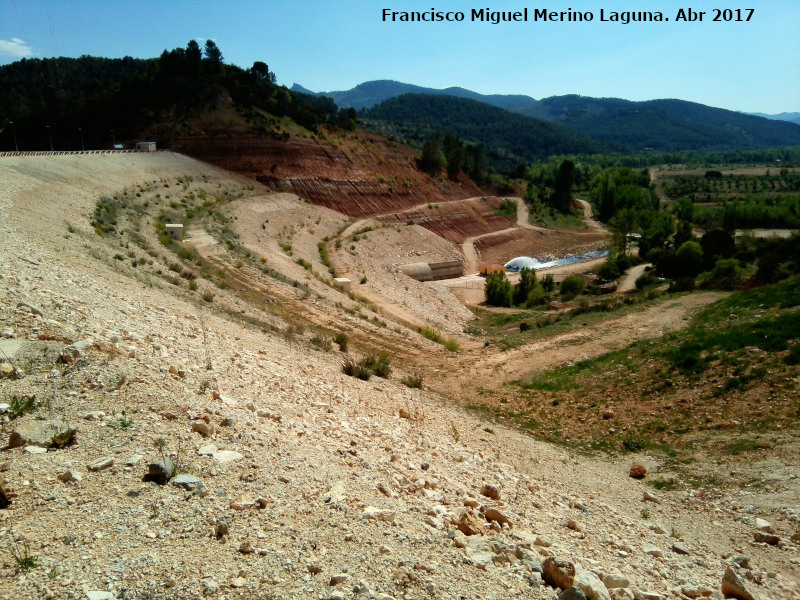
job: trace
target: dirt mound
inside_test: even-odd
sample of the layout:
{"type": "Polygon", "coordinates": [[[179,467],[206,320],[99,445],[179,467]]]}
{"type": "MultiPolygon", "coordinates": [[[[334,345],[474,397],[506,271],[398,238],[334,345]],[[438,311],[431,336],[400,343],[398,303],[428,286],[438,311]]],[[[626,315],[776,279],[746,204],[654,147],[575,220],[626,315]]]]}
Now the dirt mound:
{"type": "Polygon", "coordinates": [[[578,254],[602,247],[607,244],[607,235],[600,230],[576,229],[557,231],[549,230],[515,229],[489,236],[482,237],[474,242],[474,246],[482,262],[495,262],[504,264],[514,257],[521,256],[537,257],[541,260],[545,257],[559,258],[564,256],[578,254]]]}

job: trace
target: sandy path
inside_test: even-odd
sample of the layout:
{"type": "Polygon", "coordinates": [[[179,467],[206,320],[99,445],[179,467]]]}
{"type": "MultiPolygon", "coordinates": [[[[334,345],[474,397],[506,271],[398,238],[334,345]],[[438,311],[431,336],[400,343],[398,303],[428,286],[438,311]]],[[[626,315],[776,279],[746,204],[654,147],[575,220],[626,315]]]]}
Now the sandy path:
{"type": "Polygon", "coordinates": [[[627,292],[635,289],[635,281],[644,273],[646,268],[653,266],[649,263],[643,263],[632,268],[621,278],[617,287],[617,292],[627,292]]]}

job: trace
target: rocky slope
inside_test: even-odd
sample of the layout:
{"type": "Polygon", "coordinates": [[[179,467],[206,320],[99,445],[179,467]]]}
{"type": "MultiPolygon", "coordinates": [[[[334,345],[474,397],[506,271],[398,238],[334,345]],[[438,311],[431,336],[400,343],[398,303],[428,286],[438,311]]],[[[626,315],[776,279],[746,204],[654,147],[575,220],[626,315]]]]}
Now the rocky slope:
{"type": "MultiPolygon", "coordinates": [[[[1,560],[0,599],[203,598],[406,598],[411,599],[700,598],[798,598],[798,549],[790,539],[800,516],[791,503],[766,515],[758,493],[729,491],[718,494],[651,492],[641,480],[630,478],[630,459],[604,460],[582,457],[466,415],[434,394],[402,386],[395,375],[363,381],[342,374],[340,352],[322,350],[265,305],[246,304],[223,285],[209,303],[170,282],[135,271],[110,255],[128,251],[113,237],[100,238],[90,224],[99,196],[179,177],[205,177],[208,187],[249,186],[243,179],[176,154],[0,158],[0,327],[6,359],[0,394],[4,408],[0,470],[9,507],[0,510],[1,560]],[[16,417],[16,400],[34,397],[38,408],[16,417]]],[[[650,471],[659,469],[655,458],[638,457],[650,471]]],[[[291,289],[291,284],[269,280],[274,288],[291,289]]],[[[331,310],[316,299],[315,310],[331,310]]]]}

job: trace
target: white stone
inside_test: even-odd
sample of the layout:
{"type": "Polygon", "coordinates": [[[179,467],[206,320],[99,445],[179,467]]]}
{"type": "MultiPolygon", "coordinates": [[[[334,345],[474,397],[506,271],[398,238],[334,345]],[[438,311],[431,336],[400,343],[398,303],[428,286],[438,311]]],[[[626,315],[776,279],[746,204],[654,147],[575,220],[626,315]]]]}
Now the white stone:
{"type": "Polygon", "coordinates": [[[630,580],[623,575],[617,572],[613,572],[605,576],[602,580],[607,589],[618,588],[626,588],[630,587],[630,580]]]}
{"type": "Polygon", "coordinates": [[[759,518],[755,518],[755,526],[758,530],[769,533],[773,533],[773,529],[771,524],[766,520],[759,518]]]}
{"type": "Polygon", "coordinates": [[[643,549],[644,553],[655,557],[659,557],[663,556],[663,551],[656,546],[649,544],[644,544],[643,549]]]}
{"type": "Polygon", "coordinates": [[[609,593],[606,587],[596,574],[590,571],[581,570],[577,573],[574,579],[573,585],[581,589],[589,600],[611,600],[609,593]]]}
{"type": "Polygon", "coordinates": [[[362,512],[362,517],[366,519],[391,522],[395,520],[395,511],[387,509],[382,509],[370,506],[362,512]]]}
{"type": "Polygon", "coordinates": [[[214,461],[222,465],[228,464],[242,459],[245,457],[238,452],[226,450],[221,451],[217,451],[212,454],[214,461]]]}

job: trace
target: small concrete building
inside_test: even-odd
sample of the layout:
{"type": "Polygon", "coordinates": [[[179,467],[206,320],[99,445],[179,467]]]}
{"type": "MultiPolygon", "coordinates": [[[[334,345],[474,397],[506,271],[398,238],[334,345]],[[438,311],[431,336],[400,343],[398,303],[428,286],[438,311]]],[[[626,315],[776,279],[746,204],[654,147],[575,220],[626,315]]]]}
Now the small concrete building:
{"type": "Polygon", "coordinates": [[[156,152],[156,142],[150,141],[143,141],[141,142],[137,142],[136,146],[138,151],[149,152],[156,152]]]}
{"type": "Polygon", "coordinates": [[[183,224],[165,224],[165,231],[168,237],[173,240],[179,242],[183,241],[184,229],[183,224]]]}
{"type": "Polygon", "coordinates": [[[488,276],[492,274],[501,273],[506,273],[506,268],[503,264],[489,263],[484,263],[479,266],[479,276],[488,276]]]}
{"type": "Polygon", "coordinates": [[[335,278],[334,280],[336,284],[342,287],[345,293],[351,293],[352,283],[350,279],[346,278],[335,278]]]}

